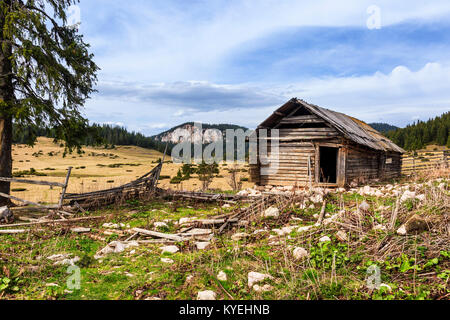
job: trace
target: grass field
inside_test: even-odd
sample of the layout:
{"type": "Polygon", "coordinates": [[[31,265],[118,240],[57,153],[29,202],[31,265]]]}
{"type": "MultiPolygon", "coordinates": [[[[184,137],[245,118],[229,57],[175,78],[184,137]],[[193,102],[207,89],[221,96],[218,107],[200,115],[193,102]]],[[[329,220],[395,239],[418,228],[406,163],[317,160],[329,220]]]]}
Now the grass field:
{"type": "MultiPolygon", "coordinates": [[[[35,180],[42,180],[58,182],[63,182],[69,165],[73,167],[72,173],[69,183],[68,193],[74,193],[87,192],[115,187],[127,183],[148,172],[157,165],[156,161],[164,156],[160,152],[133,146],[118,146],[112,149],[84,147],[82,154],[73,153],[63,157],[63,148],[57,144],[54,144],[52,139],[40,137],[35,146],[13,145],[13,172],[29,171],[32,167],[39,174],[45,174],[45,176],[24,176],[24,178],[31,178],[35,180]]],[[[12,184],[12,195],[23,199],[45,203],[56,203],[59,197],[60,190],[56,188],[50,189],[50,187],[19,184],[12,184]]],[[[159,186],[164,188],[181,189],[193,191],[200,190],[202,183],[194,176],[178,185],[170,184],[170,179],[164,179],[160,181],[159,186]]],[[[227,165],[220,165],[220,172],[214,179],[209,188],[226,191],[231,189],[227,182],[227,165]]],[[[181,165],[169,162],[164,164],[161,175],[175,177],[181,165]]],[[[246,188],[253,185],[245,181],[242,186],[246,188]]],[[[242,177],[246,177],[247,173],[241,173],[242,177]]],[[[170,154],[165,160],[171,160],[170,154]]]]}
{"type": "MultiPolygon", "coordinates": [[[[146,201],[131,201],[121,206],[112,206],[86,215],[106,217],[103,221],[82,223],[73,226],[92,228],[87,234],[78,234],[63,226],[34,226],[25,233],[17,235],[0,235],[0,299],[100,299],[149,300],[196,299],[199,291],[212,290],[217,294],[217,299],[295,299],[304,300],[327,299],[448,299],[450,295],[450,266],[449,235],[444,224],[438,224],[429,231],[407,236],[372,227],[376,224],[386,225],[396,200],[391,196],[376,197],[349,192],[328,195],[326,217],[344,210],[347,218],[356,222],[348,227],[331,223],[320,227],[313,226],[322,204],[307,203],[307,210],[295,204],[286,209],[278,219],[262,218],[215,238],[206,250],[197,250],[193,241],[176,242],[179,253],[162,253],[162,244],[144,244],[126,249],[119,253],[111,253],[100,259],[93,259],[96,253],[112,241],[129,238],[131,228],[138,227],[173,234],[182,227],[177,224],[180,218],[190,217],[205,218],[234,210],[211,204],[182,202],[177,203],[161,199],[146,201]],[[80,288],[70,288],[72,272],[68,265],[57,264],[50,258],[58,253],[81,259],[75,263],[80,269],[80,288]],[[378,289],[370,289],[367,284],[369,266],[380,267],[382,283],[378,289]],[[266,290],[260,291],[248,286],[248,275],[251,271],[267,274],[271,277],[257,284],[266,290]],[[370,205],[367,213],[358,222],[356,207],[364,200],[370,205]],[[305,248],[309,256],[298,260],[293,253],[297,247],[305,248]],[[232,238],[233,233],[244,233],[248,235],[238,240],[232,238]],[[167,226],[157,227],[154,223],[166,221],[167,226]],[[346,240],[338,236],[343,230],[347,234],[346,240]],[[105,222],[116,224],[113,228],[104,226],[105,222]],[[283,234],[278,232],[285,227],[290,229],[283,234]],[[330,238],[326,241],[318,240],[325,236],[330,238]],[[305,227],[312,228],[307,231],[301,231],[305,227]]],[[[411,201],[404,204],[399,213],[396,230],[412,213],[442,222],[449,207],[448,180],[431,184],[411,185],[418,192],[426,195],[425,202],[411,201]]]]}

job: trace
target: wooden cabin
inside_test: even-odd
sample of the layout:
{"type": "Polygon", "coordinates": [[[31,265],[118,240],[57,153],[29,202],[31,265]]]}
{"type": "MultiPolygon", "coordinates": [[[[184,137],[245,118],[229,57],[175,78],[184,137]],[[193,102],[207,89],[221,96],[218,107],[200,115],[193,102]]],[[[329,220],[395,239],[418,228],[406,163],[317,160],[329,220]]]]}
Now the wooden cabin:
{"type": "Polygon", "coordinates": [[[344,114],[319,107],[295,98],[289,101],[277,110],[266,120],[258,126],[257,130],[259,146],[263,138],[267,140],[269,164],[258,157],[258,164],[251,165],[250,172],[251,180],[259,185],[289,186],[293,185],[302,186],[336,186],[343,187],[357,183],[366,183],[376,179],[387,179],[399,177],[401,173],[402,155],[405,151],[364,122],[344,114]],[[279,129],[279,137],[270,136],[270,130],[267,138],[262,137],[260,129],[279,129]],[[279,157],[276,157],[273,143],[277,139],[279,143],[279,157]],[[263,169],[270,166],[279,168],[275,172],[267,174],[263,169]]]}

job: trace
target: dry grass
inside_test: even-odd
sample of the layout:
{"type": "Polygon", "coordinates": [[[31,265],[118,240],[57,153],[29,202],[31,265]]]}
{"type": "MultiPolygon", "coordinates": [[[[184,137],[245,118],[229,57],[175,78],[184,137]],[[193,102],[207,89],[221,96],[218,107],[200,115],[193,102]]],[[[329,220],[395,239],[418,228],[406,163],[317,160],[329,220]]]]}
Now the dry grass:
{"type": "MultiPolygon", "coordinates": [[[[73,167],[72,173],[69,183],[68,193],[74,193],[87,192],[115,187],[127,183],[148,172],[156,166],[156,161],[163,156],[160,152],[133,146],[118,146],[114,149],[105,149],[101,147],[83,147],[84,154],[79,155],[75,153],[63,157],[63,148],[53,143],[52,139],[40,137],[34,147],[23,145],[13,145],[13,172],[24,171],[34,168],[37,172],[46,174],[48,176],[24,177],[36,180],[42,180],[58,182],[63,182],[66,175],[66,171],[69,166],[73,167]],[[109,167],[118,164],[124,164],[119,167],[109,167]]],[[[12,195],[24,199],[46,203],[56,203],[59,197],[60,189],[33,185],[13,184],[11,189],[15,190],[25,188],[25,191],[13,191],[12,195]]],[[[177,185],[170,184],[170,179],[161,180],[159,186],[163,188],[181,189],[192,191],[201,190],[201,181],[194,177],[177,185]]],[[[227,180],[227,166],[220,165],[219,177],[215,177],[209,188],[223,190],[230,190],[227,180]]],[[[169,162],[164,164],[161,175],[175,177],[181,165],[169,162]]],[[[243,188],[251,187],[251,183],[245,182],[243,188]]]]}

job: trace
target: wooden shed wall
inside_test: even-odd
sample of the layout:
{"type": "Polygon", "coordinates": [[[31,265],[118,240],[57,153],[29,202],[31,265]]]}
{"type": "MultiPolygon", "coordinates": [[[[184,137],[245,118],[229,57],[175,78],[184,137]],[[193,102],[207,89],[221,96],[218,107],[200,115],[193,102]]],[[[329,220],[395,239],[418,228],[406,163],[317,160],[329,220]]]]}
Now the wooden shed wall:
{"type": "Polygon", "coordinates": [[[363,148],[353,144],[348,146],[346,176],[347,183],[363,181],[367,181],[375,179],[392,179],[400,176],[401,172],[401,153],[378,151],[367,148],[363,148]]]}
{"type": "MultiPolygon", "coordinates": [[[[303,108],[299,108],[290,114],[283,117],[274,129],[279,129],[279,160],[269,151],[269,158],[272,164],[279,167],[277,173],[266,175],[261,175],[261,170],[270,166],[261,164],[250,166],[250,181],[262,185],[278,185],[283,186],[296,184],[300,186],[309,184],[308,165],[308,157],[311,162],[311,171],[312,181],[315,185],[318,178],[316,170],[317,165],[316,161],[318,146],[328,144],[341,148],[340,159],[344,165],[339,166],[340,185],[349,184],[353,181],[361,182],[381,178],[394,178],[400,176],[401,170],[401,153],[378,151],[358,144],[345,138],[336,129],[314,114],[303,108]]],[[[276,138],[268,137],[268,145],[270,150],[270,142],[276,138]]]]}
{"type": "MultiPolygon", "coordinates": [[[[278,159],[272,152],[269,152],[269,159],[271,164],[265,165],[261,164],[259,168],[253,165],[250,170],[252,181],[257,182],[262,185],[305,185],[309,184],[308,164],[308,159],[310,160],[311,170],[311,179],[314,184],[316,174],[315,170],[316,154],[315,143],[322,142],[335,143],[340,141],[338,139],[340,134],[333,128],[329,127],[323,120],[316,116],[308,113],[309,114],[292,114],[282,119],[279,125],[279,155],[278,159]],[[261,175],[259,169],[266,169],[270,167],[278,166],[277,174],[261,175]]],[[[268,138],[269,151],[270,149],[270,143],[275,138],[268,138]]]]}

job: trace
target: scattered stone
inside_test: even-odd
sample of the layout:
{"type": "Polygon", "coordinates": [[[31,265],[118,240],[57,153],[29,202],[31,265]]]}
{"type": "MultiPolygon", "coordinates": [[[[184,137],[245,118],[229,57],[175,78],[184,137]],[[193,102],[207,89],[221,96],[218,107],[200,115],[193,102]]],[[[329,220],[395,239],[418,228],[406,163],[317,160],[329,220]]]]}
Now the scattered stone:
{"type": "Polygon", "coordinates": [[[221,207],[224,208],[229,208],[232,206],[229,204],[225,204],[221,207]]]}
{"type": "Polygon", "coordinates": [[[255,235],[261,233],[268,232],[268,231],[264,229],[259,229],[261,230],[256,230],[252,233],[255,235]]]}
{"type": "Polygon", "coordinates": [[[278,218],[280,213],[278,208],[274,207],[269,207],[264,213],[264,217],[269,218],[278,218]]]}
{"type": "Polygon", "coordinates": [[[104,248],[98,252],[96,254],[94,257],[95,259],[99,259],[110,253],[119,253],[130,247],[138,247],[139,243],[136,241],[120,242],[122,241],[114,241],[110,243],[104,248]]]}
{"type": "Polygon", "coordinates": [[[417,199],[420,201],[423,201],[421,202],[425,201],[426,197],[425,194],[419,194],[421,195],[417,195],[416,198],[417,199]]]}
{"type": "Polygon", "coordinates": [[[231,238],[232,240],[237,241],[247,238],[249,235],[246,233],[237,233],[231,236],[231,238]]]}
{"type": "Polygon", "coordinates": [[[265,286],[260,286],[257,284],[256,284],[253,286],[253,290],[260,293],[262,292],[266,292],[271,291],[273,290],[273,286],[272,286],[268,284],[264,285],[265,286]]]}
{"type": "Polygon", "coordinates": [[[207,291],[202,291],[198,292],[197,299],[198,300],[216,300],[216,298],[217,294],[215,292],[210,290],[205,290],[207,291]]]}
{"type": "Polygon", "coordinates": [[[330,237],[326,236],[324,236],[320,238],[319,241],[320,242],[326,242],[331,241],[330,237]]]}
{"type": "Polygon", "coordinates": [[[195,245],[198,251],[199,250],[203,250],[207,249],[210,245],[210,242],[196,242],[195,245]]]}
{"type": "Polygon", "coordinates": [[[227,281],[227,276],[225,272],[221,271],[220,271],[217,276],[217,279],[221,281],[227,281]]]}
{"type": "Polygon", "coordinates": [[[374,226],[373,230],[375,230],[386,231],[387,229],[386,227],[380,224],[378,224],[374,226]]]}
{"type": "Polygon", "coordinates": [[[173,245],[171,245],[167,246],[161,247],[162,253],[175,253],[179,251],[179,248],[177,246],[173,245]]]}
{"type": "Polygon", "coordinates": [[[301,247],[296,247],[293,251],[293,255],[296,260],[300,260],[305,258],[309,256],[309,254],[307,250],[301,247]]]}
{"type": "Polygon", "coordinates": [[[159,228],[168,227],[167,223],[163,222],[155,222],[154,225],[154,227],[159,228]]]}
{"type": "Polygon", "coordinates": [[[161,258],[161,261],[164,263],[171,264],[175,263],[173,262],[175,261],[169,258],[161,258]]]}
{"type": "Polygon", "coordinates": [[[314,203],[322,203],[323,201],[323,195],[321,194],[316,194],[318,195],[312,196],[310,197],[310,201],[314,203]]]}
{"type": "Polygon", "coordinates": [[[248,285],[251,289],[253,286],[253,285],[266,279],[273,279],[273,277],[271,275],[259,273],[257,272],[249,272],[248,275],[248,285]]]}
{"type": "Polygon", "coordinates": [[[348,237],[347,233],[341,230],[337,232],[335,236],[336,236],[337,240],[341,242],[346,242],[348,241],[348,237]]]}
{"type": "Polygon", "coordinates": [[[364,201],[360,204],[359,209],[364,212],[368,212],[370,208],[370,205],[365,201],[364,201]]]}
{"type": "Polygon", "coordinates": [[[303,227],[299,227],[297,230],[297,232],[304,232],[309,230],[314,226],[301,226],[303,227]]]}
{"type": "Polygon", "coordinates": [[[416,194],[417,193],[413,192],[406,190],[403,194],[400,200],[401,202],[402,203],[410,199],[415,199],[416,195],[416,194]]]}

